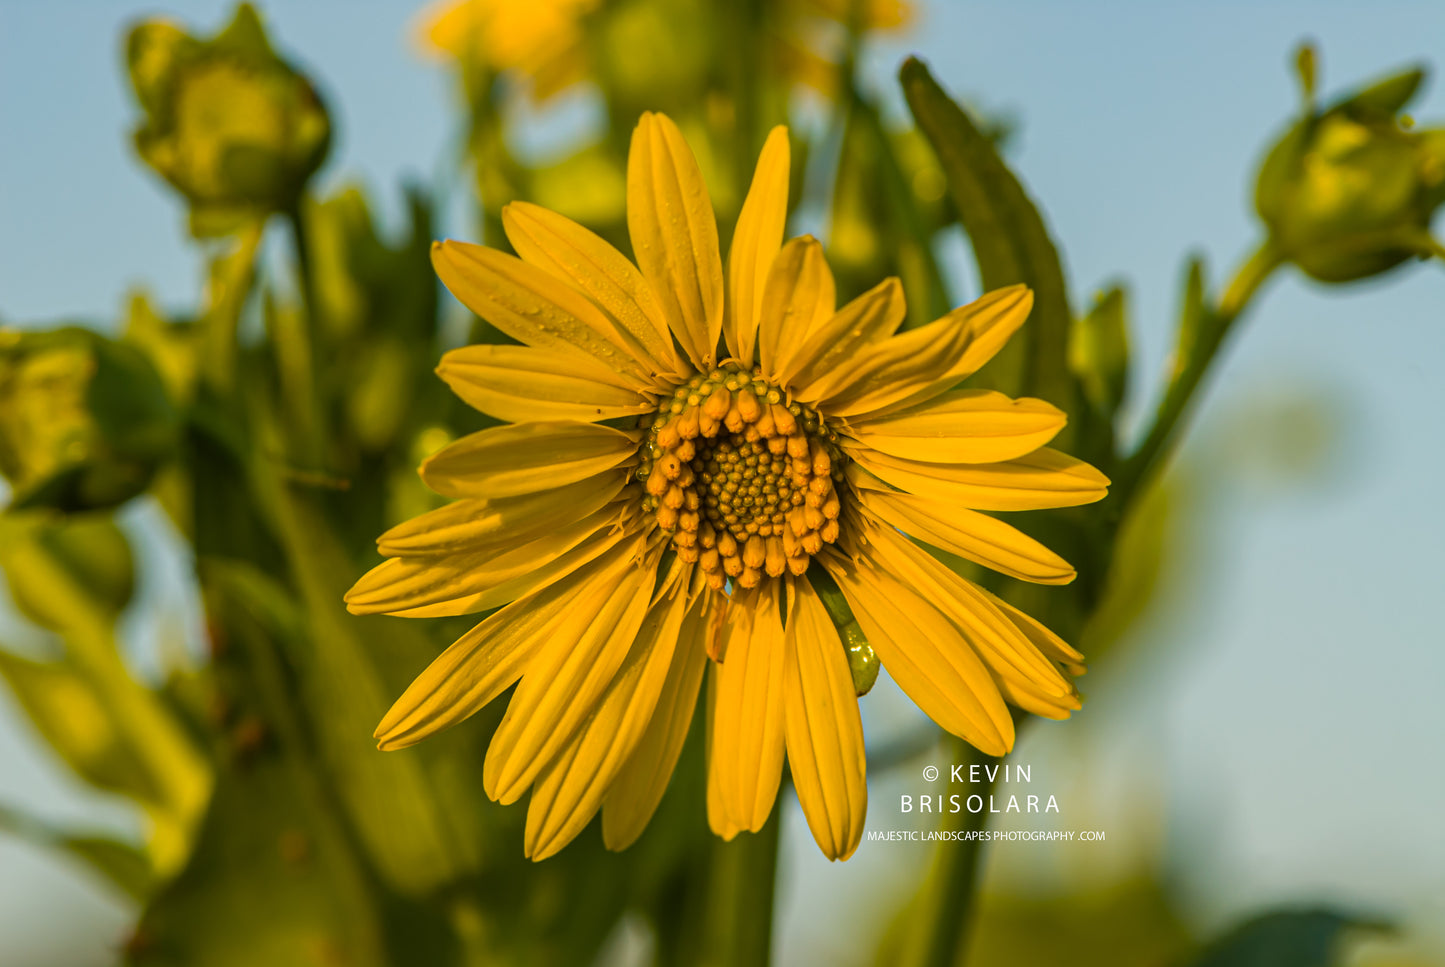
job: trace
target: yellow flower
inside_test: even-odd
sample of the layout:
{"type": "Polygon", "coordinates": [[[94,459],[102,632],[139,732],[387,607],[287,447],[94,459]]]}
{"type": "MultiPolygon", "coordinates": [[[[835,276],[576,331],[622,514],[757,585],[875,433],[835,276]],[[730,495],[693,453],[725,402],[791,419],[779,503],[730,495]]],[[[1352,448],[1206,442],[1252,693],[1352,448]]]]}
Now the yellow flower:
{"type": "Polygon", "coordinates": [[[419,21],[423,49],[445,55],[463,64],[481,64],[497,72],[514,72],[531,80],[533,97],[540,102],[582,79],[587,71],[582,19],[600,5],[599,0],[442,0],[422,11],[419,21]]]}
{"type": "MultiPolygon", "coordinates": [[[[480,65],[491,71],[512,73],[531,82],[531,96],[540,103],[584,79],[591,68],[583,21],[605,4],[603,0],[437,0],[423,10],[417,20],[417,33],[423,52],[450,58],[463,65],[480,65]]],[[[775,10],[773,50],[786,76],[831,98],[837,86],[839,58],[837,28],[854,16],[852,0],[788,0],[775,10]]],[[[912,6],[902,0],[865,0],[858,12],[860,29],[865,33],[893,31],[910,26],[915,18],[912,6]]]]}
{"type": "Polygon", "coordinates": [[[890,279],[839,309],[819,242],[807,236],[783,244],[790,146],[781,126],[769,135],[736,227],[725,277],[713,211],[695,159],[671,119],[645,113],[633,135],[628,170],[628,222],[637,265],[582,226],[532,204],[512,203],[502,218],[519,257],[450,240],[434,247],[436,271],[462,302],[523,345],[471,345],[446,354],[438,372],[468,404],[511,423],[458,439],[422,464],[424,482],[455,503],[389,530],[378,542],[388,560],[361,579],[346,598],[352,611],[426,617],[496,610],[428,667],[386,715],[376,733],[382,749],[403,748],[466,718],[520,680],[484,762],[486,792],[506,804],[532,789],[524,848],[536,860],[560,850],[601,809],[605,844],[619,850],[639,836],[663,794],[690,724],[705,668],[712,665],[708,695],[709,819],[720,836],[761,828],[774,804],[785,756],[812,833],[829,858],[847,858],[860,842],[866,803],[863,731],[846,652],[820,593],[836,583],[893,680],[939,725],[995,756],[1011,749],[1015,730],[1005,702],[1062,719],[1080,705],[1071,680],[1083,658],[1033,620],[950,570],[903,534],[1027,581],[1064,584],[1075,576],[1067,562],[987,512],[1073,505],[1102,498],[1108,482],[1093,468],[1045,446],[1066,418],[1046,402],[954,387],[988,360],[1027,317],[1032,297],[1022,285],[992,293],[927,326],[897,335],[906,310],[899,281],[890,279]]]}

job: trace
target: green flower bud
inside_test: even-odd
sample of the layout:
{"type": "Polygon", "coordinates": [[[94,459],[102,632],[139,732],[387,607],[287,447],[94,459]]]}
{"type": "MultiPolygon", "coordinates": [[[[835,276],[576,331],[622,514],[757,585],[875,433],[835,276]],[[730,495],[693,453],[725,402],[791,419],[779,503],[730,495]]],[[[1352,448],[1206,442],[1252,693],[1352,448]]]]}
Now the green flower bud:
{"type": "Polygon", "coordinates": [[[179,418],[153,365],[139,350],[83,329],[67,328],[37,333],[0,332],[0,472],[13,488],[13,507],[43,506],[69,511],[115,506],[142,492],[173,447],[179,418]]]}
{"type": "Polygon", "coordinates": [[[1325,282],[1345,282],[1377,275],[1413,257],[1425,257],[1440,249],[1428,232],[1433,213],[1445,200],[1445,129],[1415,131],[1401,112],[1416,93],[1425,74],[1419,69],[1402,72],[1319,110],[1313,106],[1314,59],[1312,54],[1298,59],[1306,103],[1304,115],[1269,152],[1260,168],[1255,195],[1256,209],[1269,229],[1274,247],[1309,276],[1325,282]]]}
{"type": "Polygon", "coordinates": [[[133,134],[140,157],[188,200],[191,207],[191,231],[198,236],[228,235],[246,222],[294,206],[308,180],[325,159],[330,140],[330,122],[324,106],[309,80],[276,55],[252,6],[240,4],[230,25],[210,40],[197,40],[172,23],[155,19],[135,25],[127,38],[127,61],[132,84],[145,117],[133,134]]]}

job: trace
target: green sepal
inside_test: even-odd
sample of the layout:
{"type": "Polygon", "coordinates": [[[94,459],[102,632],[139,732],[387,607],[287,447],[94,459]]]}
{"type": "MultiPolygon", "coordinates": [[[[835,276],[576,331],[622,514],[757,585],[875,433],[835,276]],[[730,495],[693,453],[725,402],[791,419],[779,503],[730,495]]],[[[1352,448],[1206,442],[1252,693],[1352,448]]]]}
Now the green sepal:
{"type": "Polygon", "coordinates": [[[1084,392],[1085,397],[1095,411],[1106,420],[1111,421],[1123,404],[1127,391],[1130,348],[1127,321],[1127,294],[1123,288],[1116,285],[1098,296],[1088,312],[1076,320],[1071,332],[1069,347],[1070,365],[1084,392]]]}

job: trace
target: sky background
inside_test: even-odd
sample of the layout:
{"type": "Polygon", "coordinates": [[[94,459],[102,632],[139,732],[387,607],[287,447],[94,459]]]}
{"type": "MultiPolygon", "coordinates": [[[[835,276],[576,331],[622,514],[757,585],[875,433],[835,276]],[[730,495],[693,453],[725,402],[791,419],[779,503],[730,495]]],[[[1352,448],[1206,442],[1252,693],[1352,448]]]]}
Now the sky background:
{"type": "MultiPolygon", "coordinates": [[[[1107,830],[1109,849],[997,847],[1036,884],[1129,862],[1133,852],[1159,847],[1201,930],[1217,926],[1265,901],[1331,899],[1406,919],[1440,949],[1445,920],[1444,708],[1445,650],[1439,619],[1442,536],[1440,414],[1445,413],[1445,266],[1410,266],[1373,283],[1329,290],[1287,272],[1266,290],[1220,368],[1185,456],[1205,481],[1189,580],[1160,600],[1124,654],[1091,670],[1086,710],[1069,723],[1034,729],[1015,757],[1035,764],[1034,786],[1075,791],[1062,826],[1107,830]],[[1271,447],[1288,452],[1297,425],[1275,417],[1300,398],[1334,413],[1332,443],[1314,476],[1282,484],[1267,472],[1271,447]]],[[[1139,365],[1135,399],[1149,399],[1166,351],[1186,253],[1203,252],[1217,283],[1258,239],[1248,200],[1254,164],[1297,105],[1291,52],[1303,36],[1318,42],[1327,96],[1409,62],[1445,63],[1445,5],[1437,2],[1016,2],[928,4],[912,37],[874,50],[874,83],[899,103],[891,76],[903,54],[916,50],[955,94],[1021,122],[1009,156],[1050,221],[1078,302],[1113,279],[1128,283],[1139,365]]],[[[207,34],[223,23],[229,5],[211,0],[150,6],[110,2],[0,2],[0,320],[28,325],[80,319],[109,325],[133,285],[180,310],[197,300],[203,264],[186,241],[181,207],[131,155],[127,131],[135,121],[119,55],[123,26],[142,13],[169,12],[207,34]]],[[[457,122],[448,78],[409,45],[412,3],[313,1],[263,4],[274,37],[320,81],[339,131],[324,182],[363,181],[382,213],[398,213],[402,178],[432,182],[454,149],[457,122]]],[[[73,963],[105,963],[104,942],[126,915],[67,866],[0,838],[0,963],[48,964],[77,924],[99,925],[73,963]]],[[[866,843],[849,865],[829,867],[811,847],[794,809],[788,818],[779,943],[785,953],[828,943],[815,910],[858,907],[869,883],[909,883],[926,857],[921,848],[866,843]]],[[[119,823],[115,808],[86,798],[32,741],[20,716],[0,697],[0,801],[67,819],[119,823]]],[[[931,791],[913,772],[874,785],[869,827],[899,826],[898,793],[931,791]]],[[[1443,122],[1445,105],[1438,81],[1412,109],[1423,124],[1443,122]]],[[[977,295],[963,268],[956,277],[958,301],[977,295]]],[[[883,718],[893,700],[885,687],[871,716],[883,718]]]]}

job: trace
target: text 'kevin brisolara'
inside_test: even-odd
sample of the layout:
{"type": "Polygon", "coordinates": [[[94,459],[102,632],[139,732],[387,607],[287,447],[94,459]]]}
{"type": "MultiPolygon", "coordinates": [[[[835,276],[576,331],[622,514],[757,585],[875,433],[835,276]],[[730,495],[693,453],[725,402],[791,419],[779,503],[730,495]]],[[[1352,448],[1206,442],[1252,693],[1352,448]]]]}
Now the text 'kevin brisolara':
{"type": "Polygon", "coordinates": [[[958,794],[948,795],[914,795],[904,794],[900,796],[900,812],[907,813],[917,811],[921,813],[959,813],[965,811],[972,813],[1056,813],[1060,811],[1055,797],[1050,795],[1045,799],[1037,795],[1021,797],[1010,795],[1005,802],[999,797],[974,794],[965,797],[958,794]]]}

